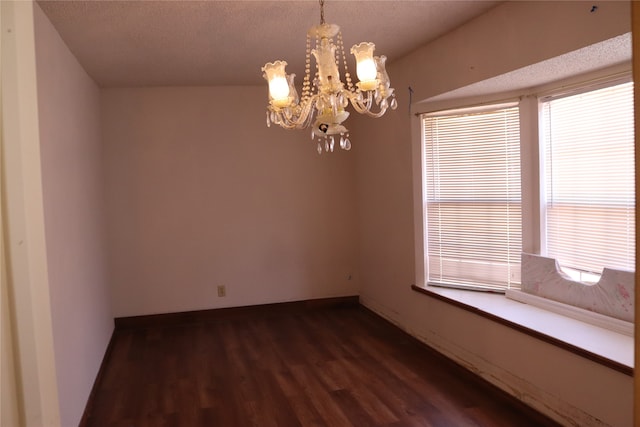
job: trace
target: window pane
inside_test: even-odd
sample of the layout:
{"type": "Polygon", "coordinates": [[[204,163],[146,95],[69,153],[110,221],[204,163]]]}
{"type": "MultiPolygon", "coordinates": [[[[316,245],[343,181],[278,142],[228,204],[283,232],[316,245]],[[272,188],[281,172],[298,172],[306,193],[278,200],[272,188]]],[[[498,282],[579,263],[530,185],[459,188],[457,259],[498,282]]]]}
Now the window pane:
{"type": "Polygon", "coordinates": [[[428,281],[432,283],[492,290],[502,290],[520,284],[521,216],[519,134],[519,114],[517,106],[472,114],[455,114],[444,116],[425,116],[423,121],[425,156],[426,217],[428,281]]]}
{"type": "Polygon", "coordinates": [[[545,153],[543,166],[545,183],[543,206],[546,225],[543,238],[546,243],[546,255],[556,259],[562,267],[599,274],[604,267],[633,270],[635,261],[635,238],[634,143],[633,118],[633,87],[631,82],[606,88],[549,100],[542,103],[542,135],[545,153]]]}

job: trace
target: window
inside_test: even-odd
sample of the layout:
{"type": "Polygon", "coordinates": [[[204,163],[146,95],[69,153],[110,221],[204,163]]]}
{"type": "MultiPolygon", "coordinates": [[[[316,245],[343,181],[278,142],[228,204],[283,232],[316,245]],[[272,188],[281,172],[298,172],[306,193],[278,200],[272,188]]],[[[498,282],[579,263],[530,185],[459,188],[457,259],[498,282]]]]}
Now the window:
{"type": "MultiPolygon", "coordinates": [[[[540,321],[535,311],[506,300],[511,299],[593,325],[627,335],[633,334],[633,299],[635,260],[635,197],[634,112],[631,74],[626,65],[597,71],[528,89],[483,95],[488,100],[520,99],[510,105],[487,105],[473,109],[451,109],[478,102],[478,96],[461,98],[460,93],[446,94],[415,105],[424,109],[413,122],[414,199],[416,239],[416,290],[503,318],[584,348],[590,348],[592,336],[602,337],[589,329],[589,337],[568,336],[564,331],[557,334],[549,321],[540,321]],[[454,289],[427,289],[433,285],[478,290],[505,292],[507,299],[454,289]],[[599,281],[603,267],[626,271],[613,272],[596,287],[578,284],[599,281]],[[532,265],[530,259],[557,258],[564,274],[556,274],[553,263],[546,260],[532,265]],[[525,257],[524,276],[520,273],[522,252],[534,255],[525,257]]],[[[591,348],[596,354],[604,354],[600,346],[591,348]]],[[[624,350],[625,364],[633,358],[624,350]]]]}
{"type": "Polygon", "coordinates": [[[426,258],[427,279],[429,284],[484,290],[501,291],[518,286],[520,279],[521,234],[520,143],[519,108],[513,105],[503,105],[474,110],[461,110],[422,115],[424,154],[423,188],[425,204],[426,258]]]}
{"type": "Polygon", "coordinates": [[[540,100],[541,128],[543,194],[542,199],[542,245],[543,255],[556,259],[562,269],[572,280],[596,283],[604,267],[633,271],[635,260],[635,226],[633,84],[629,82],[598,89],[547,97],[540,100]]]}

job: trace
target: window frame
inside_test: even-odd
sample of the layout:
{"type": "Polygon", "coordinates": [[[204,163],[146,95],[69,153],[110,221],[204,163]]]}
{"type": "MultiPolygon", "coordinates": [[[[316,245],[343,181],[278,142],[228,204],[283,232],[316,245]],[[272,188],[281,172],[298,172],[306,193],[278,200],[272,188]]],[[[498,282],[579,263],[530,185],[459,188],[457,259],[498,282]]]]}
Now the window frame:
{"type": "Polygon", "coordinates": [[[415,266],[415,286],[426,289],[432,288],[427,282],[427,263],[425,245],[426,234],[425,223],[425,189],[423,183],[423,173],[425,166],[425,160],[423,155],[422,124],[421,116],[428,113],[465,108],[482,108],[488,105],[512,102],[517,99],[520,108],[521,152],[521,164],[522,218],[522,251],[535,254],[541,254],[541,192],[543,181],[540,171],[540,161],[541,149],[539,139],[539,129],[538,98],[563,91],[574,91],[580,87],[612,84],[611,82],[632,79],[631,63],[624,63],[595,71],[573,76],[537,86],[470,97],[455,97],[439,96],[412,104],[411,126],[414,209],[414,244],[415,266]]]}
{"type": "MultiPolygon", "coordinates": [[[[458,108],[451,110],[438,111],[420,115],[421,139],[421,154],[423,158],[423,166],[421,172],[421,178],[423,186],[423,226],[425,231],[429,226],[428,206],[434,204],[434,194],[428,195],[429,185],[426,185],[428,176],[434,173],[427,168],[427,160],[433,153],[433,147],[429,148],[429,143],[426,138],[427,132],[427,120],[445,117],[450,118],[462,117],[486,113],[497,113],[510,109],[517,109],[518,119],[517,127],[520,128],[520,111],[519,100],[515,99],[508,102],[491,103],[479,106],[458,108]]],[[[504,293],[508,289],[520,289],[520,275],[518,270],[516,281],[500,284],[491,282],[471,284],[475,280],[470,277],[466,279],[460,279],[461,283],[457,284],[450,281],[441,282],[437,281],[429,281],[429,286],[438,286],[488,292],[504,293]]],[[[425,273],[428,282],[429,275],[429,246],[427,232],[423,236],[424,247],[425,273]]],[[[489,199],[474,197],[466,201],[472,206],[485,205],[489,199]]],[[[520,140],[521,130],[518,134],[518,171],[521,175],[520,169],[522,162],[520,154],[520,140]]],[[[518,208],[520,215],[520,230],[522,223],[521,213],[522,211],[521,188],[519,193],[518,208]]],[[[509,195],[505,195],[505,204],[511,206],[512,202],[509,195]]],[[[518,260],[514,265],[519,269],[521,247],[517,256],[518,260]]],[[[485,270],[487,261],[483,261],[480,268],[485,270]]],[[[521,186],[522,180],[519,175],[517,186],[521,186]]],[[[466,260],[472,264],[480,260],[466,260]]],[[[456,167],[460,167],[460,162],[454,162],[456,167]]],[[[449,162],[444,162],[445,165],[454,166],[449,162]]],[[[513,267],[504,266],[509,271],[513,267]]],[[[507,155],[507,159],[512,157],[507,155]]],[[[506,139],[504,142],[509,143],[506,139]]]]}
{"type": "MultiPolygon", "coordinates": [[[[606,77],[593,81],[589,81],[582,84],[577,84],[571,87],[563,87],[558,89],[546,91],[537,95],[537,107],[539,124],[538,129],[543,128],[543,109],[546,102],[574,96],[633,82],[632,74],[625,74],[606,77]]],[[[544,160],[540,160],[539,165],[539,200],[540,250],[538,253],[544,256],[548,255],[548,249],[546,245],[547,225],[547,210],[546,191],[547,187],[546,176],[546,166],[544,160]]],[[[602,273],[598,274],[584,271],[571,267],[564,266],[558,270],[569,276],[578,275],[590,278],[586,280],[581,280],[571,279],[574,281],[588,285],[597,284],[601,277],[602,273]]],[[[543,135],[539,135],[538,144],[539,158],[544,159],[546,155],[545,141],[543,135]]],[[[599,204],[595,203],[589,206],[596,206],[599,204]]],[[[602,267],[607,267],[611,268],[611,265],[602,267]]]]}
{"type": "Polygon", "coordinates": [[[522,220],[524,225],[522,239],[523,251],[540,254],[540,197],[538,107],[537,97],[548,92],[569,88],[600,80],[610,80],[616,76],[630,76],[632,72],[631,61],[618,64],[525,88],[494,90],[498,85],[491,84],[488,92],[483,86],[467,91],[463,89],[440,94],[431,98],[412,103],[410,108],[411,160],[414,218],[414,284],[410,287],[416,299],[428,298],[415,302],[428,308],[435,304],[447,304],[476,316],[488,319],[511,329],[516,333],[523,333],[629,376],[633,376],[634,364],[634,337],[616,332],[612,329],[577,320],[570,315],[519,302],[500,294],[427,286],[423,240],[424,233],[422,172],[423,168],[421,122],[420,115],[427,112],[494,103],[515,99],[520,99],[521,156],[530,160],[521,165],[522,183],[522,220]],[[460,93],[483,94],[465,96],[460,93]]]}

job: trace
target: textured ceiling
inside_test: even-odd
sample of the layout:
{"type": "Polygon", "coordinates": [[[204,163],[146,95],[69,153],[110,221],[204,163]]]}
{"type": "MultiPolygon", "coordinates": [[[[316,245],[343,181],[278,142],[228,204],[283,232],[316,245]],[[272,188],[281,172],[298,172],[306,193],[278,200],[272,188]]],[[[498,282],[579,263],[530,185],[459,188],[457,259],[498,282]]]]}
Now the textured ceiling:
{"type": "MultiPolygon", "coordinates": [[[[39,4],[77,59],[100,86],[239,85],[263,84],[260,67],[271,60],[282,59],[289,63],[287,71],[301,75],[304,70],[305,39],[307,28],[320,22],[318,1],[150,1],[144,0],[116,1],[77,1],[39,0],[39,4]]],[[[376,42],[376,54],[385,54],[391,61],[457,27],[499,3],[495,1],[357,1],[326,0],[325,5],[325,20],[341,26],[346,50],[352,45],[362,41],[376,42]]]]}
{"type": "Polygon", "coordinates": [[[537,87],[542,86],[551,82],[610,67],[620,64],[630,63],[632,58],[632,38],[630,32],[577,50],[548,60],[544,61],[489,79],[430,98],[426,102],[475,97],[537,87]]]}

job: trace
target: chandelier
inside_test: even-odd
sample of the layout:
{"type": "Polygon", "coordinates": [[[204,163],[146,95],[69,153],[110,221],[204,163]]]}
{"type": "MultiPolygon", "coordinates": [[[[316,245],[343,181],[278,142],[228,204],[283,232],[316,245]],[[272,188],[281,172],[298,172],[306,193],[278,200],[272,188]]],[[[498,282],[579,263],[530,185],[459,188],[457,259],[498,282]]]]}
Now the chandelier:
{"type": "Polygon", "coordinates": [[[338,136],[340,149],[351,150],[351,144],[347,128],[342,124],[350,114],[345,109],[350,103],[356,112],[376,118],[381,117],[388,108],[396,109],[397,103],[385,66],[386,56],[373,56],[375,45],[369,42],[363,42],[353,46],[350,51],[356,58],[356,72],[359,82],[354,84],[348,70],[341,32],[339,26],[325,23],[324,14],[324,0],[320,0],[320,24],[312,27],[308,30],[306,38],[306,64],[301,97],[299,97],[294,84],[295,74],[287,74],[285,70],[287,62],[280,60],[268,63],[262,69],[264,78],[268,81],[269,93],[269,104],[267,108],[267,127],[274,123],[286,129],[299,129],[311,127],[311,139],[318,138],[317,153],[333,151],[338,136]],[[312,81],[310,55],[315,57],[316,71],[312,81]],[[339,68],[341,61],[344,70],[345,84],[341,81],[339,68]],[[311,49],[311,39],[315,39],[315,48],[311,49]]]}

